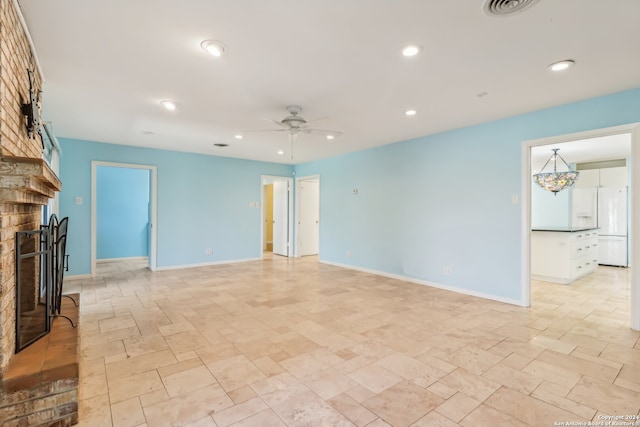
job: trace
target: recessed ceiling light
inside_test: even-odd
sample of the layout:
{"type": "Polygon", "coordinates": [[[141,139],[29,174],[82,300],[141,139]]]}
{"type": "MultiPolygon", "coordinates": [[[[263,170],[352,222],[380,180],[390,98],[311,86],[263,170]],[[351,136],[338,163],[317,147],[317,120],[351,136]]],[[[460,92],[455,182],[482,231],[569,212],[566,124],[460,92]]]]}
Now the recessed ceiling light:
{"type": "Polygon", "coordinates": [[[277,153],[279,155],[284,155],[284,151],[282,150],[278,150],[277,153]]]}
{"type": "Polygon", "coordinates": [[[415,116],[417,113],[417,111],[413,109],[410,109],[405,111],[405,115],[410,116],[415,116]]]}
{"type": "Polygon", "coordinates": [[[548,66],[548,69],[555,72],[566,70],[575,64],[575,61],[571,60],[562,60],[564,61],[559,61],[552,64],[548,66]]]}
{"type": "Polygon", "coordinates": [[[404,47],[402,51],[403,56],[411,57],[417,55],[421,50],[421,46],[415,45],[409,45],[405,47],[404,47]]]}
{"type": "Polygon", "coordinates": [[[176,110],[177,106],[177,105],[175,102],[167,100],[164,100],[160,102],[162,106],[163,106],[168,110],[172,111],[176,110]]]}
{"type": "Polygon", "coordinates": [[[236,134],[235,137],[237,139],[243,139],[243,135],[239,134],[236,134]]]}
{"type": "Polygon", "coordinates": [[[219,147],[226,147],[229,145],[225,143],[214,143],[214,146],[219,147]]]}
{"type": "Polygon", "coordinates": [[[330,134],[325,137],[329,140],[331,140],[335,139],[335,136],[330,134]]]}
{"type": "Polygon", "coordinates": [[[219,57],[223,55],[226,51],[225,46],[221,43],[217,41],[211,40],[206,40],[201,43],[202,49],[208,53],[215,57],[219,57]]]}
{"type": "Polygon", "coordinates": [[[152,131],[146,130],[148,131],[143,131],[144,136],[145,135],[150,136],[154,135],[154,132],[152,131]]]}

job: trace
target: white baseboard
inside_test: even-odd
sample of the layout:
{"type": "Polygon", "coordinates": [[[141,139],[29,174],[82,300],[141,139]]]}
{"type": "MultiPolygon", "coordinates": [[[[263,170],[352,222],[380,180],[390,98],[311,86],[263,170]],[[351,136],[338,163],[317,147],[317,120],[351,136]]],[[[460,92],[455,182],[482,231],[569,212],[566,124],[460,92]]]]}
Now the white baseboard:
{"type": "Polygon", "coordinates": [[[478,297],[486,299],[518,306],[522,306],[521,301],[508,298],[505,298],[494,295],[451,286],[422,280],[407,276],[389,273],[350,265],[321,260],[319,262],[324,264],[331,265],[347,269],[363,272],[380,276],[404,281],[458,293],[470,296],[478,297]]]}
{"type": "Polygon", "coordinates": [[[202,263],[190,264],[170,266],[157,267],[156,271],[161,271],[176,270],[194,268],[211,266],[228,264],[245,263],[243,262],[261,261],[263,258],[246,258],[248,259],[230,260],[218,261],[202,263]]]}
{"type": "Polygon", "coordinates": [[[96,264],[103,263],[122,261],[129,261],[144,260],[148,260],[148,256],[137,256],[133,257],[128,257],[114,258],[96,259],[96,264]]]}

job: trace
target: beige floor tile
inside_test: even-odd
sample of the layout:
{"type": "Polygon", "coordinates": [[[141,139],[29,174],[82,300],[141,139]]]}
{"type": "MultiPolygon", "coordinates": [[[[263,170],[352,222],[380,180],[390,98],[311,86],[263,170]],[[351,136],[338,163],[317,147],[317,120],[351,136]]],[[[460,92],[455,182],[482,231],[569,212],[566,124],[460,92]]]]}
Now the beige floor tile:
{"type": "Polygon", "coordinates": [[[244,386],[249,385],[254,382],[265,378],[265,375],[243,355],[236,356],[207,364],[208,368],[226,391],[231,391],[244,386]]]}
{"type": "Polygon", "coordinates": [[[114,427],[134,427],[145,423],[146,421],[140,402],[139,398],[136,397],[131,399],[119,402],[111,405],[111,409],[113,424],[114,427]]]}
{"type": "Polygon", "coordinates": [[[172,397],[205,387],[216,383],[216,380],[204,365],[194,368],[178,372],[162,377],[165,388],[169,396],[172,397]]]}
{"type": "Polygon", "coordinates": [[[311,392],[306,392],[276,405],[271,407],[283,421],[286,425],[295,426],[325,426],[348,427],[354,425],[350,421],[326,402],[311,392]]]}
{"type": "Polygon", "coordinates": [[[464,418],[472,411],[482,403],[462,393],[457,393],[438,406],[435,410],[439,413],[456,422],[460,422],[464,418]]]}
{"type": "Polygon", "coordinates": [[[259,413],[269,408],[260,397],[256,397],[241,403],[235,405],[216,413],[212,417],[218,427],[226,427],[232,424],[243,420],[259,413]]]}
{"type": "Polygon", "coordinates": [[[459,425],[443,415],[434,410],[430,412],[420,419],[410,426],[412,427],[458,427],[459,425]]]}
{"type": "Polygon", "coordinates": [[[556,422],[569,420],[584,421],[586,420],[576,420],[576,415],[552,405],[522,393],[505,387],[502,387],[488,398],[484,403],[523,422],[535,426],[552,426],[556,422]]]}
{"type": "Polygon", "coordinates": [[[177,363],[177,361],[172,351],[167,349],[160,351],[127,358],[123,360],[107,364],[106,367],[107,377],[110,381],[126,377],[132,374],[136,374],[154,370],[161,367],[177,363]]]}
{"type": "Polygon", "coordinates": [[[229,397],[233,400],[235,404],[241,403],[251,399],[257,396],[256,392],[249,386],[245,386],[227,393],[229,397]]]}
{"type": "Polygon", "coordinates": [[[487,405],[482,404],[461,421],[459,425],[466,427],[486,427],[509,426],[525,426],[540,427],[537,425],[532,425],[499,411],[487,405]]]}
{"type": "Polygon", "coordinates": [[[615,385],[584,376],[568,395],[567,398],[592,408],[596,408],[612,414],[637,414],[640,409],[640,393],[615,385]]]}
{"type": "Polygon", "coordinates": [[[80,400],[78,408],[80,422],[86,426],[96,427],[111,426],[112,422],[111,409],[108,394],[102,394],[84,400],[80,400]]]}
{"type": "Polygon", "coordinates": [[[353,380],[336,369],[330,367],[309,376],[301,379],[302,382],[319,396],[324,399],[328,400],[354,387],[357,383],[353,380]]]}
{"type": "Polygon", "coordinates": [[[416,421],[443,402],[442,398],[416,385],[409,381],[403,381],[379,393],[370,399],[361,404],[390,424],[396,426],[408,426],[416,421]]]}
{"type": "Polygon", "coordinates": [[[614,368],[580,358],[547,350],[539,355],[536,360],[537,360],[572,371],[577,373],[595,378],[607,382],[612,383],[619,373],[619,369],[614,368]]]}
{"type": "Polygon", "coordinates": [[[531,393],[531,396],[557,407],[572,413],[581,419],[591,420],[596,412],[594,409],[571,400],[564,397],[569,393],[560,389],[560,393],[556,393],[556,386],[552,383],[544,381],[538,388],[531,393]]]}
{"type": "Polygon", "coordinates": [[[445,385],[463,393],[481,402],[488,398],[493,393],[500,388],[500,384],[475,374],[469,372],[463,369],[459,368],[441,379],[440,382],[445,385]]]}
{"type": "Polygon", "coordinates": [[[232,425],[232,426],[237,427],[258,427],[256,426],[265,427],[286,427],[286,425],[270,408],[247,418],[232,425]]]}
{"type": "Polygon", "coordinates": [[[359,427],[364,426],[374,421],[377,417],[374,413],[370,411],[348,394],[344,393],[334,397],[329,402],[332,406],[353,423],[359,427]]]}
{"type": "MultiPolygon", "coordinates": [[[[438,400],[438,408],[415,416],[417,426],[479,425],[525,425],[549,421],[552,415],[573,420],[640,409],[634,406],[640,399],[640,333],[628,329],[629,270],[601,267],[593,274],[568,286],[533,281],[531,308],[523,308],[317,263],[317,257],[294,259],[266,256],[264,261],[151,273],[145,266],[127,267],[127,262],[102,265],[99,279],[78,280],[74,285],[81,294],[80,425],[134,424],[143,410],[147,425],[188,425],[195,427],[232,423],[243,426],[318,425],[317,413],[344,425],[390,426],[393,409],[423,394],[438,400]],[[403,386],[414,391],[407,399],[400,397],[403,386]],[[381,418],[362,403],[376,406],[381,418]]],[[[423,403],[418,402],[395,417],[413,414],[423,403]]]]}
{"type": "Polygon", "coordinates": [[[163,384],[156,370],[152,370],[146,372],[135,374],[114,380],[108,379],[109,397],[112,404],[145,394],[162,390],[164,390],[163,384]]]}
{"type": "Polygon", "coordinates": [[[160,402],[143,408],[144,413],[149,427],[153,427],[157,426],[162,427],[173,424],[180,425],[193,422],[232,406],[233,402],[219,385],[216,384],[184,394],[174,397],[166,401],[160,402]]]}
{"type": "Polygon", "coordinates": [[[495,365],[484,373],[482,376],[495,382],[527,394],[529,394],[542,382],[542,378],[537,377],[527,373],[516,370],[507,366],[499,365],[495,365]]]}
{"type": "Polygon", "coordinates": [[[353,380],[365,387],[374,393],[379,393],[403,380],[403,378],[380,366],[374,364],[363,367],[347,375],[353,380]]]}
{"type": "Polygon", "coordinates": [[[89,399],[93,397],[107,393],[108,389],[106,375],[94,375],[86,377],[82,376],[79,382],[78,393],[78,399],[83,400],[89,399]]]}

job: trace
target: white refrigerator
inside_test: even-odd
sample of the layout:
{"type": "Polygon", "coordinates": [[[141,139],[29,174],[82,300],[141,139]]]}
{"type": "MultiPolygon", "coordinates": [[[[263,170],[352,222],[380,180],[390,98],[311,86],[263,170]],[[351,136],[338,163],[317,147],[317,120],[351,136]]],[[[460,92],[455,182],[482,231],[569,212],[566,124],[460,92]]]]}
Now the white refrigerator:
{"type": "Polygon", "coordinates": [[[602,265],[608,265],[626,267],[628,266],[627,250],[628,245],[627,240],[627,215],[628,211],[627,202],[627,186],[623,187],[600,187],[598,190],[598,224],[599,228],[598,247],[598,263],[602,265]]]}

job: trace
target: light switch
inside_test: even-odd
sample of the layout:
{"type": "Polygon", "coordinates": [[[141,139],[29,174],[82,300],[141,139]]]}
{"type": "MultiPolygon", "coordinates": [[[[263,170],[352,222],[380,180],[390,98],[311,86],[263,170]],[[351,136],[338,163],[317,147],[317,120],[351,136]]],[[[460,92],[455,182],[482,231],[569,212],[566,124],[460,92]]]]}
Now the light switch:
{"type": "Polygon", "coordinates": [[[75,198],[75,204],[78,205],[82,205],[83,203],[83,198],[78,196],[78,197],[75,198]]]}

